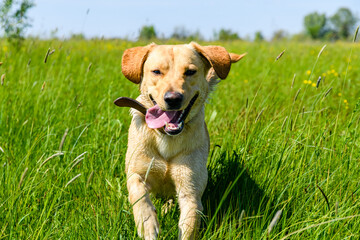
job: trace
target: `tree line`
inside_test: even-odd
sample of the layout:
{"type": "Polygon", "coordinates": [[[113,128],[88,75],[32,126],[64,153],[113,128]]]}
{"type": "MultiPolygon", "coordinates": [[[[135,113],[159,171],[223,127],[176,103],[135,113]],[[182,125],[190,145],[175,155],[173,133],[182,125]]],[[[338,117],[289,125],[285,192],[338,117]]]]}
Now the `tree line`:
{"type": "MultiPolygon", "coordinates": [[[[303,22],[304,28],[304,32],[299,33],[291,36],[285,30],[278,30],[274,32],[270,40],[275,41],[286,39],[303,40],[308,38],[316,40],[317,39],[332,41],[341,39],[344,40],[348,40],[351,36],[355,29],[358,21],[359,20],[351,10],[347,8],[341,8],[332,16],[328,17],[324,14],[320,14],[316,11],[305,16],[303,22]]],[[[224,41],[235,40],[262,41],[265,39],[261,31],[256,31],[253,37],[248,36],[244,39],[239,36],[239,34],[229,29],[221,29],[214,32],[213,40],[224,41]]],[[[169,38],[185,41],[186,40],[204,40],[204,39],[199,31],[192,32],[181,26],[179,27],[175,27],[173,32],[169,38]]],[[[141,40],[149,40],[159,38],[161,38],[153,25],[145,25],[140,29],[138,39],[141,40]]]]}

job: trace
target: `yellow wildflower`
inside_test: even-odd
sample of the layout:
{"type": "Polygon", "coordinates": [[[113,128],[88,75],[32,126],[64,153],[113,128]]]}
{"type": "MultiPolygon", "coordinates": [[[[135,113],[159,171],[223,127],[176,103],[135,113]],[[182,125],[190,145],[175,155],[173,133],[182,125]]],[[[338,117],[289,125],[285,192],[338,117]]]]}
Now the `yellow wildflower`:
{"type": "Polygon", "coordinates": [[[342,97],[342,93],[338,93],[339,98],[341,95],[342,97]]]}
{"type": "Polygon", "coordinates": [[[316,87],[316,83],[312,83],[312,86],[315,87],[316,87]]]}
{"type": "Polygon", "coordinates": [[[344,103],[348,103],[349,102],[345,99],[344,98],[344,103]]]}
{"type": "Polygon", "coordinates": [[[303,81],[305,85],[306,84],[309,82],[306,80],[303,81]]]}
{"type": "Polygon", "coordinates": [[[308,75],[312,74],[311,73],[311,70],[307,70],[306,73],[308,75]]]}
{"type": "Polygon", "coordinates": [[[248,80],[246,79],[245,78],[244,83],[248,83],[248,80]]]}

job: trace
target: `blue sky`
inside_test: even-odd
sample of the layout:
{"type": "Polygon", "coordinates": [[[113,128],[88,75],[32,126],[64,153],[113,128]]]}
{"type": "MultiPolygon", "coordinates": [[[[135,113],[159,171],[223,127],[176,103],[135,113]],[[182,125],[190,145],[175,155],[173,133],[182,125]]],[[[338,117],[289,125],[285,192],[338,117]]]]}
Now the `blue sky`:
{"type": "Polygon", "coordinates": [[[304,0],[300,1],[286,0],[250,0],[245,1],[225,0],[220,1],[206,0],[184,0],[180,1],[164,0],[147,1],[143,0],[116,0],[35,0],[36,6],[28,12],[32,21],[32,26],[26,33],[43,37],[49,37],[51,32],[57,28],[57,36],[61,38],[67,37],[72,33],[84,33],[86,37],[128,37],[135,40],[141,26],[150,24],[155,26],[157,32],[166,36],[170,36],[176,26],[182,26],[191,31],[199,30],[204,37],[208,39],[213,37],[213,32],[222,28],[231,29],[236,32],[242,37],[253,36],[255,31],[261,31],[268,39],[275,30],[282,29],[292,34],[303,30],[303,18],[306,14],[317,11],[331,17],[339,7],[347,7],[360,18],[360,0],[304,0]]]}

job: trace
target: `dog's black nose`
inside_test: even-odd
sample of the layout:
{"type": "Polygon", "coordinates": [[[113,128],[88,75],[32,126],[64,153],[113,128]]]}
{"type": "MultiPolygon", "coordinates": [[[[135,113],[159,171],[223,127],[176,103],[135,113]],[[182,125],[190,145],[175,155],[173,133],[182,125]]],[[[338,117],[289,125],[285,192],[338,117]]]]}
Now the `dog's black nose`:
{"type": "Polygon", "coordinates": [[[168,109],[171,110],[176,110],[180,108],[183,100],[183,94],[182,94],[178,92],[174,92],[168,91],[170,92],[166,92],[164,96],[164,100],[166,104],[168,109]]]}

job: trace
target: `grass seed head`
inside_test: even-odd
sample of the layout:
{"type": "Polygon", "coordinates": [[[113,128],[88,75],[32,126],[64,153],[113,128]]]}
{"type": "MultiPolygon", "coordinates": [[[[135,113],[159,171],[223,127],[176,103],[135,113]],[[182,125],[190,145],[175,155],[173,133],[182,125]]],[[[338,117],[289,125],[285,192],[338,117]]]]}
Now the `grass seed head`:
{"type": "Polygon", "coordinates": [[[299,94],[301,90],[301,89],[300,87],[296,94],[294,98],[294,103],[296,101],[299,94]]]}
{"type": "Polygon", "coordinates": [[[49,157],[41,163],[39,168],[40,168],[47,162],[53,158],[59,156],[64,155],[64,154],[60,152],[61,153],[56,153],[49,157]]]}
{"type": "Polygon", "coordinates": [[[87,187],[88,187],[93,177],[94,173],[94,171],[92,171],[89,176],[87,180],[86,188],[87,187]]]}
{"type": "Polygon", "coordinates": [[[65,131],[59,146],[59,151],[61,152],[67,136],[69,130],[68,127],[65,131]]]}
{"type": "Polygon", "coordinates": [[[275,61],[279,60],[285,52],[287,50],[283,50],[277,57],[275,61]]]}
{"type": "Polygon", "coordinates": [[[2,74],[1,77],[1,85],[5,84],[4,83],[5,78],[5,74],[2,74]]]}
{"type": "Polygon", "coordinates": [[[276,225],[281,216],[282,212],[282,210],[278,210],[275,215],[270,224],[269,225],[268,230],[268,234],[270,234],[272,230],[276,225]]]}
{"type": "Polygon", "coordinates": [[[354,35],[353,42],[355,42],[356,41],[359,29],[360,25],[356,28],[356,30],[354,35]]]}
{"type": "Polygon", "coordinates": [[[321,76],[319,76],[319,77],[316,84],[316,88],[318,88],[321,81],[321,76]]]}
{"type": "Polygon", "coordinates": [[[25,168],[25,169],[21,176],[18,187],[20,188],[24,179],[25,179],[26,174],[28,170],[28,168],[25,168]]]}
{"type": "Polygon", "coordinates": [[[318,56],[316,57],[319,58],[326,47],[328,45],[325,44],[321,49],[319,52],[318,56]]]}
{"type": "Polygon", "coordinates": [[[331,87],[324,95],[324,98],[329,94],[332,89],[331,87]]]}
{"type": "Polygon", "coordinates": [[[42,85],[41,90],[42,92],[45,88],[46,82],[44,80],[44,82],[42,85]]]}
{"type": "Polygon", "coordinates": [[[91,61],[89,65],[88,64],[87,72],[89,72],[92,66],[92,65],[91,61]]]}
{"type": "Polygon", "coordinates": [[[81,176],[81,173],[79,174],[74,177],[69,181],[67,182],[64,188],[65,188],[69,185],[79,177],[81,176]]]}
{"type": "Polygon", "coordinates": [[[49,55],[50,53],[50,47],[47,51],[47,52],[44,59],[44,63],[46,63],[49,55]]]}
{"type": "Polygon", "coordinates": [[[295,81],[296,75],[296,74],[295,72],[293,78],[291,87],[292,89],[295,81]]]}

